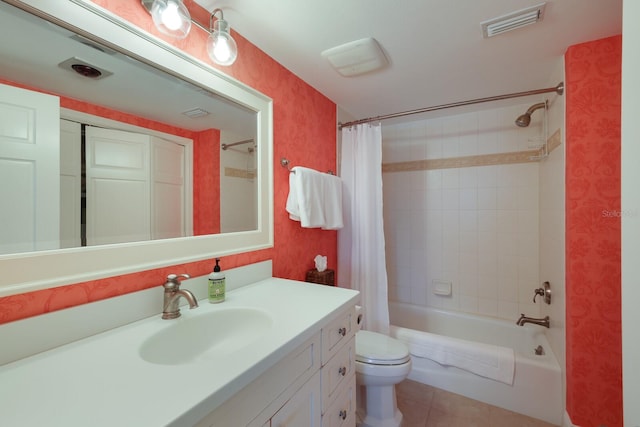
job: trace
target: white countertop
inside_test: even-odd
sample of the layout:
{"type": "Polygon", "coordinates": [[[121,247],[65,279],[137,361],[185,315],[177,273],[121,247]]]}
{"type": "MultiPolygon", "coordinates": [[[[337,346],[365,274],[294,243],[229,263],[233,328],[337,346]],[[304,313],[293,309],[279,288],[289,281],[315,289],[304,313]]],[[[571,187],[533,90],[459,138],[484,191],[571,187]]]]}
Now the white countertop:
{"type": "MultiPolygon", "coordinates": [[[[281,358],[309,338],[330,320],[335,311],[356,303],[359,295],[356,291],[282,279],[271,278],[228,292],[226,301],[220,304],[210,304],[205,300],[199,301],[200,307],[193,310],[182,307],[182,317],[174,320],[163,320],[158,315],[8,364],[0,367],[0,425],[14,427],[130,426],[188,426],[194,424],[267,370],[281,358]],[[152,334],[188,318],[231,307],[258,308],[270,314],[274,325],[263,336],[226,358],[223,366],[212,366],[204,360],[180,365],[164,365],[149,363],[139,356],[140,344],[152,334]]],[[[218,329],[226,325],[211,325],[218,329]]],[[[1,346],[12,345],[4,341],[1,346]]]]}

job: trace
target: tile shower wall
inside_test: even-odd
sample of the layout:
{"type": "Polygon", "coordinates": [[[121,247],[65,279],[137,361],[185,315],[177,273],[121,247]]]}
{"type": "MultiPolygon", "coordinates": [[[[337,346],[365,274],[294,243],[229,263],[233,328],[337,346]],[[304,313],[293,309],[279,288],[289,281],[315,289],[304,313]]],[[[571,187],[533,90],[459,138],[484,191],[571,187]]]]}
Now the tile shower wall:
{"type": "MultiPolygon", "coordinates": [[[[539,163],[525,163],[402,172],[385,172],[383,176],[386,251],[390,299],[411,304],[470,312],[513,320],[522,312],[535,317],[540,314],[540,304],[532,304],[534,289],[539,287],[539,163]],[[449,296],[436,295],[433,291],[436,282],[451,283],[452,292],[449,296]]],[[[541,110],[534,114],[529,128],[517,128],[513,121],[536,101],[520,105],[383,127],[383,163],[480,155],[530,150],[538,147],[542,139],[541,110]]]]}

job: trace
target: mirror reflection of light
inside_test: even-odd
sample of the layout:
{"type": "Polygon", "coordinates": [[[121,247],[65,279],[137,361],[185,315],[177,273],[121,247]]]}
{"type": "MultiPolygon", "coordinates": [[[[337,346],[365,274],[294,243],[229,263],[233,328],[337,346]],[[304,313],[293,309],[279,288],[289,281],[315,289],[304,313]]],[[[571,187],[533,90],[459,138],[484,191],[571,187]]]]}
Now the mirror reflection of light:
{"type": "Polygon", "coordinates": [[[178,9],[178,5],[174,2],[168,2],[167,6],[161,13],[161,20],[164,25],[171,30],[178,30],[181,26],[181,18],[178,9]]]}

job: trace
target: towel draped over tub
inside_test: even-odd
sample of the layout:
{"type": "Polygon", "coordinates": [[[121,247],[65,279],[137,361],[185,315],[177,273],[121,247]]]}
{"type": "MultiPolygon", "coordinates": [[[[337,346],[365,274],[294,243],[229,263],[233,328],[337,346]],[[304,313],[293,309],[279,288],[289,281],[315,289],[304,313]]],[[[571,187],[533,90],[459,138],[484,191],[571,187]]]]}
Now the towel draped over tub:
{"type": "Polygon", "coordinates": [[[513,349],[494,345],[463,340],[426,332],[421,332],[425,337],[420,339],[415,338],[415,334],[412,330],[392,325],[390,329],[390,335],[406,343],[412,355],[418,357],[426,358],[446,366],[453,366],[473,373],[477,375],[499,381],[509,385],[513,385],[515,369],[515,355],[513,349]]]}
{"type": "Polygon", "coordinates": [[[291,219],[300,222],[303,228],[321,228],[327,230],[335,230],[343,227],[342,203],[342,180],[337,176],[320,172],[304,167],[293,167],[289,177],[289,193],[286,204],[286,209],[291,219]]]}

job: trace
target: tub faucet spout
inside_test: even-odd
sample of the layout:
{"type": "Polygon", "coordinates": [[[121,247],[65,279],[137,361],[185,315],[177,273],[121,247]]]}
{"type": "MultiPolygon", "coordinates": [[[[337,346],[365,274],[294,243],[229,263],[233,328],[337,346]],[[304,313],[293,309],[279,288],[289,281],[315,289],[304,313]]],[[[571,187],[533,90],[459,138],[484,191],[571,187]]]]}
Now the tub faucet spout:
{"type": "Polygon", "coordinates": [[[520,318],[518,319],[516,323],[518,326],[522,326],[527,323],[530,323],[542,326],[549,328],[550,326],[550,320],[549,316],[545,316],[544,318],[531,318],[524,315],[526,314],[521,314],[520,318]]]}

